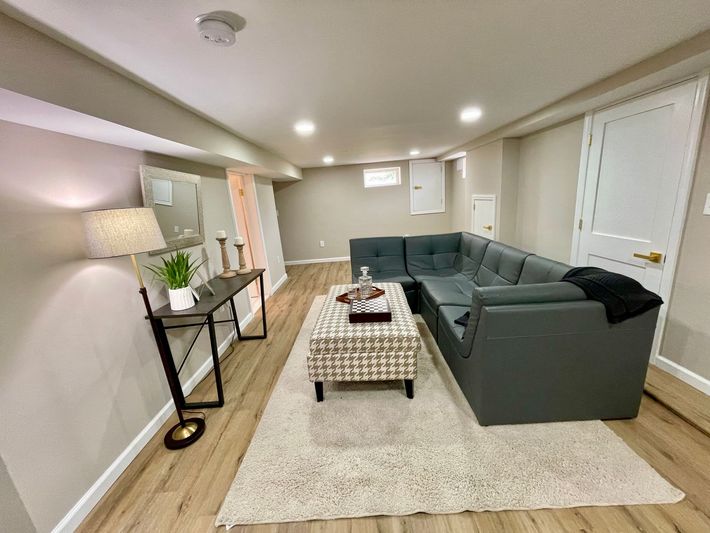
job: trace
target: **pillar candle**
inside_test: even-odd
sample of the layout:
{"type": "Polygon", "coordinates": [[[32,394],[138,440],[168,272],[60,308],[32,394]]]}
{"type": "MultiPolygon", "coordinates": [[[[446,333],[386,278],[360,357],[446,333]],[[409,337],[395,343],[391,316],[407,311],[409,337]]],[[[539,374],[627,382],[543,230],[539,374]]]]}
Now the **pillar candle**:
{"type": "Polygon", "coordinates": [[[224,230],[218,230],[216,233],[216,238],[219,239],[226,239],[227,237],[226,231],[224,230]]]}
{"type": "Polygon", "coordinates": [[[241,236],[237,236],[234,241],[234,244],[237,245],[244,245],[244,240],[241,236]]]}

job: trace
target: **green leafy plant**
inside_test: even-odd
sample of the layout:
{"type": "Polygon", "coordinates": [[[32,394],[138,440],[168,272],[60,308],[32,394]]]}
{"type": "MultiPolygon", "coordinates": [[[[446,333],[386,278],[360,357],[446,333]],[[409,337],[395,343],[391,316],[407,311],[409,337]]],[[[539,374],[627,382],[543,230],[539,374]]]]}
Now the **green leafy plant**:
{"type": "Polygon", "coordinates": [[[144,266],[153,273],[155,277],[164,283],[170,289],[178,289],[188,287],[190,281],[205,260],[198,263],[196,259],[191,261],[191,253],[180,251],[175,251],[168,259],[162,258],[163,265],[148,265],[144,266]]]}

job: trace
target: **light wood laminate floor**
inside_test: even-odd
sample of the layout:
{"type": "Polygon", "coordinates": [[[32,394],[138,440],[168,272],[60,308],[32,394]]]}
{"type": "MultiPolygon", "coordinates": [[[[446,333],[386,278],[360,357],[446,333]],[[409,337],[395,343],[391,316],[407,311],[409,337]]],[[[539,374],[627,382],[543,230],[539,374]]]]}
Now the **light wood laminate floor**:
{"type": "MultiPolygon", "coordinates": [[[[268,340],[237,342],[234,351],[222,364],[226,403],[223,408],[207,410],[207,431],[198,443],[181,451],[168,451],[162,444],[163,433],[176,421],[171,419],[141,452],[79,528],[83,532],[213,532],[216,514],[234,477],[296,336],[315,295],[324,294],[329,286],[350,281],[348,262],[293,266],[288,269],[289,280],[267,303],[269,330],[268,340]]],[[[710,437],[649,396],[644,396],[639,418],[632,420],[607,422],[608,426],[662,475],[688,495],[679,504],[474,513],[447,515],[418,514],[404,517],[378,517],[243,527],[232,528],[233,532],[366,532],[499,531],[514,532],[585,531],[710,532],[710,437]]],[[[211,373],[193,392],[191,399],[210,399],[215,395],[211,373]]],[[[683,388],[678,386],[672,394],[683,396],[683,388]]],[[[255,323],[250,330],[261,327],[255,323]]]]}

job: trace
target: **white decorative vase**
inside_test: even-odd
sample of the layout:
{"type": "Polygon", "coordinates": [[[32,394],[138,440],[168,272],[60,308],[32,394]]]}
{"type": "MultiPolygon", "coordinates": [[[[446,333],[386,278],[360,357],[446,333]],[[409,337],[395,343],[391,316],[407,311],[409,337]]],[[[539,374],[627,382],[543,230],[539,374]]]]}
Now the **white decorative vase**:
{"type": "Polygon", "coordinates": [[[191,287],[190,286],[178,289],[168,289],[171,310],[176,311],[184,310],[194,306],[195,302],[191,287]]]}

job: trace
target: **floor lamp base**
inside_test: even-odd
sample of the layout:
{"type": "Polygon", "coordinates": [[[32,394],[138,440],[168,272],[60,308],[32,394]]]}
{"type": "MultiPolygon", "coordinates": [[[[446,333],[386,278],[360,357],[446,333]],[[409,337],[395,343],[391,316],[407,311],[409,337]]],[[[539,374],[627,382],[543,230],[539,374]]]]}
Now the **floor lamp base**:
{"type": "Polygon", "coordinates": [[[201,418],[190,418],[185,420],[183,425],[179,423],[172,427],[164,437],[164,443],[167,449],[179,449],[187,447],[197,441],[203,434],[206,426],[205,421],[201,418]]]}

